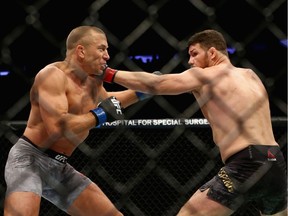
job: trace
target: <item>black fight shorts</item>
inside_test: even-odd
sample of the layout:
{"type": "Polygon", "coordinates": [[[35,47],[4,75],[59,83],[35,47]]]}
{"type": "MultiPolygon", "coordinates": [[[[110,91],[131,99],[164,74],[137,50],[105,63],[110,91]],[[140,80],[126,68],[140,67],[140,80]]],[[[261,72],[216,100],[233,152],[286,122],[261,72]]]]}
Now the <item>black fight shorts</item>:
{"type": "Polygon", "coordinates": [[[274,214],[287,208],[287,190],[286,167],[286,163],[283,154],[278,146],[249,145],[250,146],[228,158],[225,164],[214,178],[199,188],[200,191],[204,191],[209,188],[208,197],[235,211],[242,205],[248,202],[254,202],[256,206],[261,212],[263,214],[274,214]]]}

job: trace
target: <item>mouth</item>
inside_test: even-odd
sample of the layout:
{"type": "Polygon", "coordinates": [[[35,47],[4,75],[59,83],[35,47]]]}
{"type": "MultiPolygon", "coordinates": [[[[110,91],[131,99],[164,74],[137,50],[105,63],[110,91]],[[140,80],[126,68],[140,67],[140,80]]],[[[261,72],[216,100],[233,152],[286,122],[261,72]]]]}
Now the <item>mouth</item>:
{"type": "Polygon", "coordinates": [[[103,67],[101,68],[103,72],[108,66],[109,65],[105,64],[101,66],[103,67]]]}

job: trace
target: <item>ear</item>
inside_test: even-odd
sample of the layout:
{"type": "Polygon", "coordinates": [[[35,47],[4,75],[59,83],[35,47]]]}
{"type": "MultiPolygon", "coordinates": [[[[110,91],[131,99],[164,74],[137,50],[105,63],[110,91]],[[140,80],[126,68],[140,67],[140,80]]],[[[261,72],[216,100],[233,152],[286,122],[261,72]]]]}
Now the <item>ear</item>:
{"type": "Polygon", "coordinates": [[[208,51],[209,54],[212,60],[213,59],[216,57],[217,53],[217,51],[215,47],[210,47],[208,51]]]}
{"type": "Polygon", "coordinates": [[[85,54],[85,50],[84,46],[80,45],[77,45],[76,48],[76,52],[79,57],[84,58],[85,54]]]}

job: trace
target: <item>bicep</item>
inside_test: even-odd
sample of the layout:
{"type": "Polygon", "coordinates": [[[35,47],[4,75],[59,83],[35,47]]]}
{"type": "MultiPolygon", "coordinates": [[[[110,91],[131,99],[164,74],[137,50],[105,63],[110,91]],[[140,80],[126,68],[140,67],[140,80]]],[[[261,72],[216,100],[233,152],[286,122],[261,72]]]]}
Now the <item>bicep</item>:
{"type": "MultiPolygon", "coordinates": [[[[47,76],[45,76],[45,79],[41,79],[42,81],[37,83],[38,85],[38,102],[42,120],[48,127],[52,127],[57,125],[57,121],[60,119],[62,114],[66,114],[68,111],[68,103],[66,95],[65,84],[65,78],[62,76],[55,73],[52,73],[47,76]]],[[[50,129],[53,130],[53,128],[50,129]]]]}
{"type": "Polygon", "coordinates": [[[166,94],[175,95],[190,92],[197,89],[204,83],[193,74],[193,72],[189,69],[179,74],[174,74],[162,75],[158,87],[157,85],[155,86],[156,90],[159,94],[166,94]]]}

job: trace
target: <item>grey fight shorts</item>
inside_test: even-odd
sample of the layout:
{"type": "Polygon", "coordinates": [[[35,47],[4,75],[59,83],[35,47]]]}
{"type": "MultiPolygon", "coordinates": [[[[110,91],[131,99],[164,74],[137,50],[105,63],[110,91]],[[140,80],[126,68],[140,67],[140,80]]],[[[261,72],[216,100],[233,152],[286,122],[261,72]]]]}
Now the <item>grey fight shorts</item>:
{"type": "Polygon", "coordinates": [[[91,182],[91,180],[76,170],[65,160],[60,156],[62,155],[52,151],[48,154],[33,146],[33,144],[28,142],[21,137],[14,146],[10,150],[5,168],[5,179],[7,186],[6,196],[13,192],[17,192],[24,191],[36,193],[49,201],[62,210],[66,212],[67,210],[73,202],[79,195],[91,182]]]}
{"type": "Polygon", "coordinates": [[[217,175],[211,180],[199,188],[201,192],[209,188],[208,197],[235,211],[243,204],[249,202],[254,202],[256,207],[264,214],[271,215],[283,210],[287,207],[287,190],[286,163],[283,154],[278,146],[249,145],[250,146],[235,154],[226,160],[225,166],[221,168],[217,175]]]}

